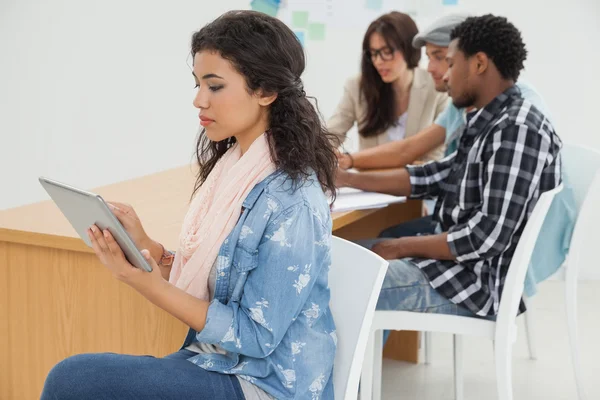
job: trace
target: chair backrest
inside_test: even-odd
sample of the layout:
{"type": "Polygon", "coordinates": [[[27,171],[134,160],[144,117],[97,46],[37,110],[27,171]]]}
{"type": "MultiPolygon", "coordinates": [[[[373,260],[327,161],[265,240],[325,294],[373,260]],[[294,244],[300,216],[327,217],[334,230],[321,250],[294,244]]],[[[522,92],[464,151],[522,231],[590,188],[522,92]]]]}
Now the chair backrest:
{"type": "Polygon", "coordinates": [[[572,190],[577,208],[577,218],[571,239],[566,272],[566,281],[576,281],[580,263],[585,251],[592,251],[589,246],[595,239],[593,234],[597,231],[598,217],[598,204],[600,204],[600,152],[585,146],[570,144],[565,144],[562,151],[563,157],[563,176],[567,189],[572,190]]]}
{"type": "Polygon", "coordinates": [[[565,143],[561,152],[563,164],[563,178],[572,190],[577,205],[577,209],[580,210],[582,206],[592,182],[600,169],[600,152],[585,146],[565,143]]]}
{"type": "Polygon", "coordinates": [[[374,253],[358,245],[340,238],[332,237],[332,263],[329,274],[329,282],[331,293],[330,307],[335,321],[338,340],[333,372],[335,399],[357,399],[360,375],[365,352],[376,305],[387,269],[388,262],[374,253]]]}
{"type": "Polygon", "coordinates": [[[527,221],[512,258],[505,281],[501,298],[498,315],[496,321],[496,335],[514,335],[517,333],[512,330],[519,306],[523,293],[525,277],[528,269],[536,242],[546,216],[556,194],[564,188],[562,184],[555,188],[541,194],[532,212],[527,221]]]}

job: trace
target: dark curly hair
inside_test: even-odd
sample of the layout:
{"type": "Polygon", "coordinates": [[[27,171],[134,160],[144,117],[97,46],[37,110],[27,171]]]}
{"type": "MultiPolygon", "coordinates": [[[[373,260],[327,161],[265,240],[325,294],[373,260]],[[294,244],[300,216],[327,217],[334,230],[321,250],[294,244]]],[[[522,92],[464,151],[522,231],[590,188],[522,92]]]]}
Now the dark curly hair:
{"type": "MultiPolygon", "coordinates": [[[[323,189],[335,196],[335,174],[337,162],[333,147],[338,139],[324,128],[317,110],[306,96],[300,77],[305,68],[305,57],[303,48],[295,34],[281,21],[262,13],[251,11],[229,11],[193,34],[191,44],[191,56],[201,51],[216,51],[244,76],[249,94],[260,90],[266,94],[277,93],[277,98],[269,107],[269,125],[266,134],[271,156],[278,170],[287,173],[295,185],[304,181],[314,171],[323,189]]],[[[203,132],[198,136],[196,156],[200,168],[194,188],[193,195],[200,188],[218,161],[235,142],[234,137],[214,143],[203,132]]]]}
{"type": "Polygon", "coordinates": [[[375,136],[385,131],[396,123],[396,103],[392,84],[384,82],[371,61],[369,52],[371,35],[376,32],[382,36],[388,46],[401,53],[405,60],[409,69],[413,69],[417,67],[421,57],[421,50],[413,48],[412,41],[418,32],[416,22],[407,14],[395,11],[383,15],[370,24],[363,38],[363,56],[361,62],[361,71],[360,88],[367,105],[367,112],[359,132],[364,137],[375,136]]]}
{"type": "Polygon", "coordinates": [[[484,53],[493,61],[501,76],[505,79],[517,80],[524,65],[527,55],[527,51],[519,30],[504,17],[489,14],[477,17],[470,17],[451,31],[451,40],[458,39],[457,47],[468,57],[480,52],[484,53]]]}

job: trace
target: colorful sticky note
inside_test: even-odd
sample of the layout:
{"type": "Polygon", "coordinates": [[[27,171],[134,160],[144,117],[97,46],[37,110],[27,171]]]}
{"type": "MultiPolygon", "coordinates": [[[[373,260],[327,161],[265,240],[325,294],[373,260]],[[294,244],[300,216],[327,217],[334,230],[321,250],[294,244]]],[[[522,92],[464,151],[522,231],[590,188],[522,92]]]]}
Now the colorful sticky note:
{"type": "Polygon", "coordinates": [[[443,0],[442,3],[443,5],[448,6],[454,5],[458,5],[458,0],[443,0]]]}
{"type": "Polygon", "coordinates": [[[307,11],[294,11],[292,14],[292,27],[295,28],[307,28],[308,24],[309,16],[309,12],[307,11]]]}
{"type": "Polygon", "coordinates": [[[366,4],[365,5],[367,9],[377,10],[381,10],[382,6],[383,0],[366,0],[366,4]]]}
{"type": "Polygon", "coordinates": [[[278,11],[279,7],[280,0],[253,0],[251,3],[251,8],[252,10],[261,12],[274,17],[276,16],[278,11]]]}
{"type": "Polygon", "coordinates": [[[305,43],[305,32],[301,31],[294,31],[295,34],[299,40],[303,47],[304,47],[305,43]]]}
{"type": "Polygon", "coordinates": [[[310,23],[308,26],[308,39],[313,40],[324,40],[325,36],[325,24],[323,23],[310,23]]]}

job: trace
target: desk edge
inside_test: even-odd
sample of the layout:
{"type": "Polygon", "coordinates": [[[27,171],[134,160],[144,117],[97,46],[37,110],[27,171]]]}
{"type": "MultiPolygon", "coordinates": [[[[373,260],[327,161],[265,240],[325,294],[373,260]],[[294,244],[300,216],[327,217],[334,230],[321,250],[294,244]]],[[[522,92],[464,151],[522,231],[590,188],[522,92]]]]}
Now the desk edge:
{"type": "Polygon", "coordinates": [[[93,250],[86,245],[80,238],[69,237],[17,230],[4,228],[0,228],[0,242],[4,242],[37,246],[88,253],[93,253],[93,250]]]}

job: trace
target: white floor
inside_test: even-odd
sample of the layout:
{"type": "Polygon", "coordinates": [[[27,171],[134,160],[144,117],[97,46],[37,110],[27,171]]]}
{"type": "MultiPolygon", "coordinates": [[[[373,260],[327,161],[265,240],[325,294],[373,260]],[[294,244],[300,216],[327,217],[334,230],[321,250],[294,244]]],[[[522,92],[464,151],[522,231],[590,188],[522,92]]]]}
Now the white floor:
{"type": "MultiPolygon", "coordinates": [[[[577,396],[568,344],[564,303],[564,284],[560,281],[547,281],[541,285],[539,293],[532,299],[535,316],[536,340],[538,360],[529,360],[523,326],[519,325],[519,336],[514,346],[513,361],[513,380],[514,400],[576,400],[577,396]]],[[[433,337],[433,359],[430,365],[416,365],[384,359],[383,381],[383,399],[430,400],[453,400],[452,335],[436,333],[433,337]]],[[[579,289],[579,341],[587,400],[600,400],[600,291],[600,282],[581,282],[579,289]]],[[[497,400],[494,372],[493,351],[491,341],[469,338],[464,341],[464,374],[465,400],[497,400]]]]}

